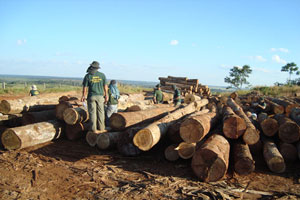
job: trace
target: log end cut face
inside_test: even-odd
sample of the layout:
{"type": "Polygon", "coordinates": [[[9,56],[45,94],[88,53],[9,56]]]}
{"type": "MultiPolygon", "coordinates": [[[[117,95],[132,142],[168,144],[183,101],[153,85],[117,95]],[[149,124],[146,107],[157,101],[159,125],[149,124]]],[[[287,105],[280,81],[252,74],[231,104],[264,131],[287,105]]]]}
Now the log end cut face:
{"type": "Polygon", "coordinates": [[[66,123],[70,125],[73,125],[77,123],[75,122],[77,122],[79,118],[78,114],[75,109],[71,108],[66,109],[63,113],[63,118],[66,123]]]}
{"type": "Polygon", "coordinates": [[[263,131],[263,132],[265,135],[270,137],[275,135],[277,133],[279,126],[277,120],[270,118],[268,118],[261,122],[261,127],[263,131]]]}
{"type": "Polygon", "coordinates": [[[112,115],[109,120],[109,123],[112,129],[115,130],[121,130],[125,129],[126,125],[126,120],[121,114],[115,113],[113,114],[112,115]]]}
{"type": "Polygon", "coordinates": [[[234,116],[227,118],[223,123],[223,130],[224,134],[227,138],[236,139],[243,135],[246,130],[246,125],[245,121],[241,118],[236,116],[234,116]]]}
{"type": "Polygon", "coordinates": [[[192,158],[193,155],[195,151],[196,147],[196,143],[189,143],[183,142],[181,143],[180,143],[177,149],[178,149],[178,153],[181,158],[186,159],[192,158]]]}
{"type": "Polygon", "coordinates": [[[279,157],[280,156],[275,156],[269,160],[267,164],[268,164],[269,169],[273,172],[278,173],[282,173],[284,172],[286,168],[284,160],[281,156],[279,157]]]}
{"type": "Polygon", "coordinates": [[[253,145],[257,143],[258,142],[260,138],[259,131],[255,129],[249,128],[248,127],[244,133],[243,138],[243,140],[244,142],[249,145],[253,145]]]}
{"type": "Polygon", "coordinates": [[[181,124],[180,129],[180,135],[183,140],[188,143],[194,143],[200,141],[204,136],[204,127],[196,120],[192,118],[186,120],[181,124]]]}
{"type": "Polygon", "coordinates": [[[176,145],[171,145],[167,147],[164,152],[165,158],[169,161],[175,161],[179,159],[178,151],[176,149],[175,151],[176,145]]]}
{"type": "Polygon", "coordinates": [[[103,150],[109,148],[110,144],[110,139],[108,135],[106,134],[102,134],[104,133],[100,134],[99,135],[97,138],[97,144],[98,148],[103,149],[103,150]]]}
{"type": "Polygon", "coordinates": [[[244,158],[245,159],[241,159],[237,161],[235,161],[234,168],[236,173],[238,173],[240,175],[246,175],[251,173],[255,170],[255,166],[254,161],[250,159],[244,158]]]}
{"type": "Polygon", "coordinates": [[[14,131],[10,129],[7,129],[6,131],[2,133],[1,140],[4,147],[9,150],[12,150],[21,148],[21,142],[20,138],[16,135],[14,131]]]}
{"type": "Polygon", "coordinates": [[[136,133],[136,134],[133,139],[133,141],[134,145],[138,147],[140,150],[147,151],[152,148],[153,144],[153,137],[151,131],[150,131],[147,129],[143,129],[136,133]]]}
{"type": "Polygon", "coordinates": [[[93,147],[96,145],[97,139],[98,134],[93,132],[94,131],[89,131],[86,135],[86,140],[89,145],[93,147]]]}
{"type": "Polygon", "coordinates": [[[293,143],[298,141],[300,137],[300,131],[299,127],[296,123],[292,122],[287,122],[283,124],[279,127],[279,138],[284,142],[289,143],[293,143]]]}
{"type": "Polygon", "coordinates": [[[0,104],[0,112],[4,114],[9,114],[11,110],[11,107],[8,101],[4,100],[2,100],[0,104]]]}

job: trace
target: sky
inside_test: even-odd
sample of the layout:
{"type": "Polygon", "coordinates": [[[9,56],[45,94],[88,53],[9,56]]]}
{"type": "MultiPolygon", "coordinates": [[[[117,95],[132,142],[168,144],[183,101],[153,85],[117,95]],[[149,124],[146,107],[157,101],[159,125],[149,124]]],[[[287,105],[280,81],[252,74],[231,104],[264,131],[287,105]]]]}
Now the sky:
{"type": "MultiPolygon", "coordinates": [[[[293,62],[300,66],[300,0],[294,0],[212,0],[208,1],[200,0],[94,0],[48,0],[0,0],[0,74],[33,75],[67,77],[83,77],[89,64],[95,60],[100,62],[101,70],[108,79],[147,81],[158,81],[158,77],[175,76],[197,78],[201,84],[219,86],[227,86],[224,80],[233,66],[249,65],[253,71],[248,79],[252,86],[271,86],[276,82],[285,83],[288,77],[288,72],[281,72],[281,67],[288,63],[293,62]]],[[[291,78],[298,78],[295,74],[291,78]]]]}

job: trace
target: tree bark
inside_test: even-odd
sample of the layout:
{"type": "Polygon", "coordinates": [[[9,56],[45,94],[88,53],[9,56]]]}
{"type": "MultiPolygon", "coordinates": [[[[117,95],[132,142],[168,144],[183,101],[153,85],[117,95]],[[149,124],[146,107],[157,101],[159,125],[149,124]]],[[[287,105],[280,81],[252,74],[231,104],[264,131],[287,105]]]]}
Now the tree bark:
{"type": "Polygon", "coordinates": [[[201,100],[201,97],[193,94],[187,94],[184,98],[184,103],[188,104],[194,102],[194,101],[198,101],[201,100]]]}
{"type": "Polygon", "coordinates": [[[275,115],[274,117],[277,121],[279,125],[278,134],[281,141],[288,143],[293,143],[298,141],[300,137],[300,129],[298,125],[295,122],[288,118],[283,115],[275,115]]]}
{"type": "Polygon", "coordinates": [[[267,114],[265,113],[260,113],[258,116],[258,120],[260,124],[261,130],[263,131],[264,135],[271,137],[275,135],[278,131],[279,127],[277,120],[273,119],[274,118],[269,118],[267,114]]]}
{"type": "Polygon", "coordinates": [[[266,140],[264,142],[263,152],[264,158],[267,164],[269,169],[273,172],[278,173],[282,173],[284,172],[286,167],[285,164],[284,160],[282,156],[277,148],[276,144],[272,141],[266,140]]]}
{"type": "Polygon", "coordinates": [[[297,145],[298,157],[300,160],[300,142],[297,143],[297,145]]]}
{"type": "Polygon", "coordinates": [[[231,108],[227,106],[225,106],[224,105],[222,114],[223,116],[223,132],[226,137],[232,139],[236,139],[243,135],[246,130],[246,124],[244,119],[235,114],[231,108]]]}
{"type": "Polygon", "coordinates": [[[293,108],[290,114],[290,118],[294,121],[299,125],[300,125],[300,108],[296,107],[297,108],[293,108]]]}
{"type": "Polygon", "coordinates": [[[229,105],[236,114],[240,117],[245,120],[246,124],[246,130],[243,135],[243,139],[245,143],[251,145],[257,143],[260,138],[259,132],[257,130],[250,120],[243,111],[241,107],[237,104],[236,103],[233,99],[229,98],[227,101],[227,105],[229,105]]]}
{"type": "Polygon", "coordinates": [[[286,115],[287,116],[289,116],[291,111],[292,111],[292,109],[296,107],[300,107],[300,105],[292,102],[288,102],[290,101],[274,98],[267,98],[270,100],[284,107],[286,115]]]}
{"type": "Polygon", "coordinates": [[[229,161],[229,157],[230,145],[226,139],[222,135],[215,134],[210,137],[205,142],[194,154],[192,161],[192,168],[196,176],[201,180],[205,182],[212,182],[220,180],[226,173],[228,168],[229,161]]]}
{"type": "Polygon", "coordinates": [[[140,111],[132,112],[124,112],[114,113],[110,118],[110,125],[113,130],[123,130],[128,127],[139,123],[148,120],[152,120],[156,119],[160,117],[167,112],[171,111],[175,109],[174,107],[167,107],[163,108],[158,108],[140,111]]]}
{"type": "Polygon", "coordinates": [[[246,175],[252,173],[255,169],[255,163],[253,159],[248,145],[247,144],[235,143],[233,153],[234,151],[234,168],[235,172],[241,175],[246,175]]]}
{"type": "Polygon", "coordinates": [[[2,137],[1,136],[2,143],[6,149],[10,150],[19,149],[32,146],[46,142],[59,138],[61,136],[62,132],[63,125],[60,122],[53,120],[50,121],[37,123],[19,127],[14,128],[10,128],[3,132],[2,137]]]}
{"type": "Polygon", "coordinates": [[[22,116],[22,125],[26,125],[36,123],[46,121],[53,120],[57,117],[55,115],[55,111],[54,109],[52,110],[48,110],[37,112],[32,112],[24,113],[22,116]]]}
{"type": "Polygon", "coordinates": [[[105,133],[108,131],[106,130],[102,131],[88,131],[86,135],[86,142],[92,147],[94,147],[97,143],[97,139],[99,134],[105,133]]]}
{"type": "Polygon", "coordinates": [[[88,130],[90,125],[87,123],[78,123],[74,125],[70,125],[66,124],[66,135],[67,139],[73,141],[71,140],[76,140],[80,138],[83,138],[85,136],[85,132],[88,130]]]}
{"type": "Polygon", "coordinates": [[[62,101],[58,104],[57,104],[55,109],[56,111],[56,115],[57,119],[62,120],[63,120],[63,114],[66,109],[71,108],[76,108],[82,106],[82,103],[78,101],[74,100],[76,101],[62,101]]]}
{"type": "Polygon", "coordinates": [[[184,107],[179,109],[157,121],[149,125],[143,129],[141,130],[134,136],[133,141],[136,146],[141,150],[146,151],[150,150],[153,146],[159,142],[160,138],[164,136],[167,131],[168,127],[172,124],[178,119],[184,116],[185,115],[192,113],[198,110],[202,107],[209,103],[207,99],[202,99],[202,100],[191,103],[184,107]]]}
{"type": "Polygon", "coordinates": [[[267,104],[268,102],[268,106],[269,105],[271,109],[274,114],[282,114],[286,111],[285,110],[283,106],[276,103],[270,100],[266,99],[265,100],[267,104]]]}
{"type": "Polygon", "coordinates": [[[140,154],[141,152],[133,143],[133,138],[136,133],[144,127],[133,127],[131,128],[126,130],[124,134],[121,134],[120,138],[117,144],[118,151],[123,155],[126,156],[136,156],[140,154]]]}
{"type": "Polygon", "coordinates": [[[196,143],[193,143],[181,142],[176,149],[178,152],[179,157],[184,158],[182,159],[187,159],[192,158],[195,152],[196,148],[196,143]]]}
{"type": "Polygon", "coordinates": [[[9,127],[14,127],[21,126],[22,124],[22,114],[7,114],[9,115],[5,115],[1,116],[0,122],[0,126],[1,125],[9,127]]]}
{"type": "Polygon", "coordinates": [[[166,148],[164,152],[165,158],[169,161],[175,161],[179,159],[178,150],[176,150],[177,146],[176,144],[171,144],[173,145],[170,145],[166,148]]]}
{"type": "Polygon", "coordinates": [[[63,113],[63,118],[66,123],[70,125],[73,125],[77,123],[83,123],[89,120],[89,114],[87,110],[82,107],[77,107],[79,108],[67,108],[63,113]]]}
{"type": "Polygon", "coordinates": [[[96,143],[98,148],[103,150],[111,148],[116,147],[116,146],[121,135],[125,133],[122,132],[105,132],[107,133],[102,133],[98,135],[96,143]]]}
{"type": "Polygon", "coordinates": [[[288,163],[289,161],[290,163],[296,161],[298,157],[297,147],[295,145],[287,143],[280,143],[279,146],[279,150],[281,154],[284,159],[284,161],[288,163]]]}

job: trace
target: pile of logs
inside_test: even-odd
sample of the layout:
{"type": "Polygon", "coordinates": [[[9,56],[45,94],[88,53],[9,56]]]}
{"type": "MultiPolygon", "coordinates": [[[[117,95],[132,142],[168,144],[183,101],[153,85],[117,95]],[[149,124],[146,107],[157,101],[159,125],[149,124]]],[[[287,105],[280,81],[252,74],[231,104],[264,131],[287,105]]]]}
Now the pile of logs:
{"type": "Polygon", "coordinates": [[[207,85],[203,85],[199,84],[199,80],[197,79],[189,79],[186,77],[178,77],[168,76],[167,78],[161,77],[159,77],[160,82],[162,91],[172,93],[173,91],[172,85],[176,85],[177,88],[179,88],[184,96],[187,94],[196,94],[200,96],[210,96],[211,94],[211,92],[207,85]]]}

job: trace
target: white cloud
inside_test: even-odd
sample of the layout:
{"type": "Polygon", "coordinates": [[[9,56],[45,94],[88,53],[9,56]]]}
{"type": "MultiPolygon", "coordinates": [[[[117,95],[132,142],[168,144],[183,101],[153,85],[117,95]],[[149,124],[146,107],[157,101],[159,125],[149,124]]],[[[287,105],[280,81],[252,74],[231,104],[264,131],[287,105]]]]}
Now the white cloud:
{"type": "Polygon", "coordinates": [[[17,40],[17,45],[24,45],[26,42],[27,44],[27,40],[25,39],[20,39],[22,40],[17,40]]]}
{"type": "Polygon", "coordinates": [[[288,49],[284,48],[271,48],[272,53],[273,52],[278,52],[276,51],[281,52],[287,53],[290,51],[288,49]]]}
{"type": "Polygon", "coordinates": [[[269,73],[272,71],[262,68],[254,68],[252,69],[260,72],[269,73]]]}
{"type": "Polygon", "coordinates": [[[277,55],[273,55],[272,58],[272,60],[278,63],[282,64],[286,64],[288,62],[286,61],[283,59],[282,59],[277,55]]]}
{"type": "Polygon", "coordinates": [[[258,55],[259,56],[250,56],[250,59],[260,62],[265,62],[268,60],[264,58],[263,57],[258,55]]]}
{"type": "Polygon", "coordinates": [[[170,45],[178,45],[179,41],[177,40],[171,40],[170,45]]]}

